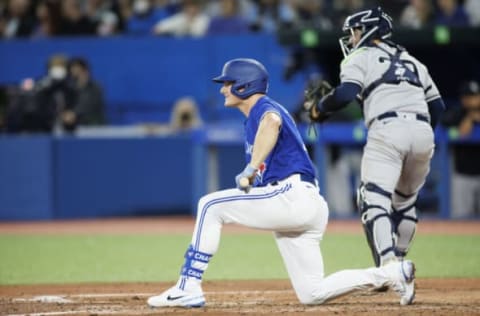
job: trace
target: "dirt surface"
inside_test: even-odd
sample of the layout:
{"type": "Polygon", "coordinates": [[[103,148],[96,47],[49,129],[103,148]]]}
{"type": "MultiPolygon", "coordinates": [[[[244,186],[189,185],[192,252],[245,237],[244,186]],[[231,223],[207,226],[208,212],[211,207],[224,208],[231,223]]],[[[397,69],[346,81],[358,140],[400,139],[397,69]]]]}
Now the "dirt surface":
{"type": "Polygon", "coordinates": [[[145,304],[148,296],[157,294],[173,284],[169,283],[129,284],[110,284],[7,286],[0,287],[0,310],[2,315],[21,315],[31,313],[35,315],[195,315],[257,315],[272,314],[293,315],[303,314],[316,315],[480,315],[480,285],[478,279],[419,279],[418,283],[417,298],[412,306],[400,306],[398,297],[392,291],[384,293],[360,292],[317,306],[306,306],[299,304],[288,281],[233,281],[205,282],[204,287],[207,303],[205,307],[197,309],[168,308],[152,309],[145,304]]]}
{"type": "MultiPolygon", "coordinates": [[[[153,309],[147,307],[146,300],[149,296],[157,294],[172,285],[172,283],[85,284],[65,285],[24,285],[0,286],[0,315],[143,315],[261,315],[270,314],[297,315],[301,314],[316,315],[480,315],[480,279],[418,279],[417,284],[417,298],[412,306],[400,306],[398,297],[391,291],[384,293],[376,293],[368,291],[360,292],[317,306],[306,306],[299,304],[288,280],[262,281],[205,281],[204,286],[207,306],[197,309],[187,309],[175,308],[153,309]]],[[[121,234],[189,233],[193,228],[193,218],[145,218],[143,219],[116,219],[97,221],[41,222],[23,223],[0,223],[0,234],[90,234],[94,233],[121,234]]],[[[480,222],[452,222],[424,221],[419,224],[418,233],[423,234],[480,234],[480,222]]],[[[331,221],[327,232],[352,233],[361,233],[362,229],[358,221],[331,221]]],[[[223,233],[251,233],[255,231],[236,226],[227,226],[223,233]]]]}

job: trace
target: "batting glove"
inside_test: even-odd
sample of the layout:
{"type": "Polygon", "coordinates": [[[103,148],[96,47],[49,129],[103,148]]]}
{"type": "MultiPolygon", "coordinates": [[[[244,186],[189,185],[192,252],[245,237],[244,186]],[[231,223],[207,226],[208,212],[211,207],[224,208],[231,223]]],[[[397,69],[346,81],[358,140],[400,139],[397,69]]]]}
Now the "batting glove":
{"type": "Polygon", "coordinates": [[[247,165],[243,171],[235,177],[236,187],[241,190],[245,191],[247,194],[251,187],[252,187],[252,183],[256,173],[257,169],[254,168],[248,164],[247,165]],[[242,177],[248,179],[248,185],[242,184],[241,181],[242,177]]]}

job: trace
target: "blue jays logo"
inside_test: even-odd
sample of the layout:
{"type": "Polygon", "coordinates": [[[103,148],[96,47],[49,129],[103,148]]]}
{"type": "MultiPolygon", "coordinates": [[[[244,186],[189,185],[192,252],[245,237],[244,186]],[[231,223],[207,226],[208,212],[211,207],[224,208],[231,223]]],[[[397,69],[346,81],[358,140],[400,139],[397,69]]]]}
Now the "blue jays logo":
{"type": "Polygon", "coordinates": [[[267,164],[264,162],[263,162],[258,169],[256,175],[256,180],[260,183],[262,183],[263,179],[263,175],[267,168],[267,164]]]}

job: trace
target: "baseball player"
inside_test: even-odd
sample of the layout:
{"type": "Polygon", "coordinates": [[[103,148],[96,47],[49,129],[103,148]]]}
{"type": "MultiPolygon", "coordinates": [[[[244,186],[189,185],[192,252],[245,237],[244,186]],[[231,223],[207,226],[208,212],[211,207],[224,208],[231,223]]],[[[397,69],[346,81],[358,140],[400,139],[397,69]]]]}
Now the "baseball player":
{"type": "Polygon", "coordinates": [[[225,106],[238,108],[245,116],[245,144],[246,168],[235,177],[236,188],[219,191],[205,195],[199,200],[196,222],[191,242],[185,254],[185,259],[177,284],[158,296],[149,297],[148,304],[152,307],[178,306],[183,307],[201,307],[206,303],[201,285],[202,276],[219,245],[222,226],[229,223],[237,223],[253,228],[273,231],[275,239],[298,299],[305,304],[320,304],[328,300],[357,289],[389,285],[396,289],[401,298],[401,304],[410,304],[414,296],[414,264],[410,261],[395,262],[380,268],[371,268],[363,270],[346,270],[324,277],[323,261],[319,245],[328,221],[328,206],[319,192],[313,166],[299,133],[292,118],[285,108],[266,95],[268,84],[268,72],[262,64],[252,59],[234,59],[225,64],[221,75],[212,80],[222,84],[220,91],[225,98],[225,106]]]}
{"type": "MultiPolygon", "coordinates": [[[[308,91],[305,106],[314,121],[323,122],[331,113],[344,107],[357,98],[362,106],[365,123],[368,129],[367,143],[364,148],[361,170],[361,183],[357,195],[358,207],[364,229],[376,266],[380,266],[396,258],[404,258],[409,250],[416,228],[417,218],[415,203],[419,192],[429,171],[430,160],[434,152],[434,137],[433,130],[444,107],[441,96],[426,67],[403,48],[388,39],[392,32],[392,19],[380,8],[359,12],[347,17],[342,30],[350,34],[340,39],[341,47],[345,57],[341,64],[340,85],[332,89],[317,102],[316,91],[308,91]]],[[[325,85],[317,87],[320,92],[325,90],[325,85]]]]}

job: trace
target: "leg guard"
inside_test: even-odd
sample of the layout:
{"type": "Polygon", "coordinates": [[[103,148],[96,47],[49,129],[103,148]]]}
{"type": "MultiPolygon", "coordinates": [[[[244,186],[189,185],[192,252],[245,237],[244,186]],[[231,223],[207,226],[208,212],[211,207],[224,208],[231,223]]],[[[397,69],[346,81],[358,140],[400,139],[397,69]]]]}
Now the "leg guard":
{"type": "Polygon", "coordinates": [[[383,190],[375,184],[370,183],[364,184],[362,183],[358,189],[357,198],[358,209],[359,209],[363,226],[367,239],[368,244],[371,250],[374,261],[377,267],[381,265],[384,260],[394,257],[395,243],[392,224],[388,210],[383,206],[375,203],[370,204],[366,197],[372,193],[380,194],[383,199],[388,198],[388,202],[390,203],[391,194],[383,190]]]}
{"type": "Polygon", "coordinates": [[[415,206],[416,205],[412,204],[402,209],[396,209],[392,207],[393,212],[392,212],[391,216],[393,224],[393,228],[394,232],[397,237],[397,242],[395,252],[396,252],[396,256],[402,258],[406,256],[410,248],[416,230],[416,226],[418,221],[415,206]]]}
{"type": "Polygon", "coordinates": [[[208,266],[208,263],[212,255],[204,253],[197,251],[190,245],[186,252],[184,256],[185,260],[184,264],[181,269],[180,274],[180,278],[178,286],[180,289],[185,290],[187,285],[187,281],[191,280],[195,283],[199,284],[201,282],[204,272],[208,266]]]}

